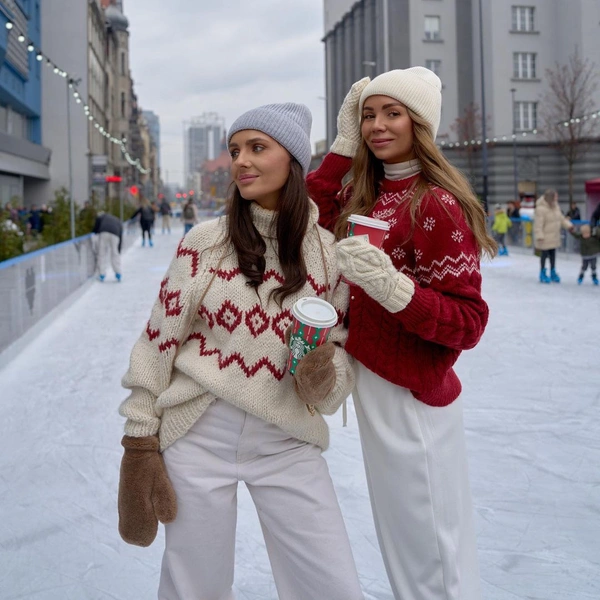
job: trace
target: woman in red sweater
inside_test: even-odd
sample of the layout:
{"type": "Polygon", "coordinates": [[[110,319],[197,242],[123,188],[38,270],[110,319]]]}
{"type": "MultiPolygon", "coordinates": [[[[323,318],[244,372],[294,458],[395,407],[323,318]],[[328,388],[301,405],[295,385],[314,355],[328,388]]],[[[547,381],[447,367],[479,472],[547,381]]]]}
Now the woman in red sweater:
{"type": "Polygon", "coordinates": [[[480,600],[477,554],[467,470],[460,382],[452,367],[462,351],[476,346],[488,320],[488,307],[481,297],[480,255],[496,253],[495,243],[487,233],[484,210],[464,177],[447,161],[434,143],[441,115],[441,81],[427,68],[388,71],[371,81],[367,77],[352,86],[338,115],[338,135],[319,169],[308,176],[309,193],[320,207],[321,224],[335,231],[340,241],[337,248],[339,269],[351,284],[347,350],[357,359],[355,401],[373,513],[381,550],[395,598],[405,600],[480,600]],[[390,228],[381,250],[358,237],[345,238],[349,214],[361,214],[389,222],[390,228]],[[352,181],[343,188],[342,179],[352,168],[352,181]]]}

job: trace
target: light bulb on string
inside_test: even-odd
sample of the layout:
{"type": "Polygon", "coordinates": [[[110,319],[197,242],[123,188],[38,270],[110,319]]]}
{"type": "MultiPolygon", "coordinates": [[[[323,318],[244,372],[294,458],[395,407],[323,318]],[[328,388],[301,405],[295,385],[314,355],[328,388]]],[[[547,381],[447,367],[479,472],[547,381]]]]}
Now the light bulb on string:
{"type": "Polygon", "coordinates": [[[22,34],[20,34],[17,39],[20,43],[24,43],[26,40],[25,36],[22,34]]]}
{"type": "Polygon", "coordinates": [[[34,45],[30,43],[27,48],[29,52],[33,52],[35,50],[35,46],[34,45]]]}
{"type": "Polygon", "coordinates": [[[12,22],[8,21],[5,26],[7,30],[12,30],[14,26],[12,22]]]}
{"type": "Polygon", "coordinates": [[[43,55],[40,53],[38,53],[36,57],[37,61],[39,62],[43,61],[43,55]]]}

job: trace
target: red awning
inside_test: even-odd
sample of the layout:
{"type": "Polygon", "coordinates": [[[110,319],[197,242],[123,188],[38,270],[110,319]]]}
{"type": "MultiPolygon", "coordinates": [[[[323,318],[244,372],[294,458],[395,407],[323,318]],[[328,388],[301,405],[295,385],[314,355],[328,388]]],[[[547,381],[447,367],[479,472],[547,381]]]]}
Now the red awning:
{"type": "Polygon", "coordinates": [[[598,179],[594,179],[586,181],[585,185],[585,189],[586,193],[600,193],[600,178],[596,178],[598,179]]]}

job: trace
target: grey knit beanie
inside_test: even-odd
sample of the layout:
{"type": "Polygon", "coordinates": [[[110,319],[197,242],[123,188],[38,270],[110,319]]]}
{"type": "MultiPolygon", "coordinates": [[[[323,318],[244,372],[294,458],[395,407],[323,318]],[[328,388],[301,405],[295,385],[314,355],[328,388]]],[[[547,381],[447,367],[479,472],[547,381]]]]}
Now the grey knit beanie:
{"type": "Polygon", "coordinates": [[[301,165],[305,176],[308,172],[311,159],[311,151],[310,134],[312,119],[310,111],[305,105],[292,103],[265,105],[248,111],[236,119],[229,130],[227,137],[228,147],[232,137],[238,131],[251,129],[260,131],[271,137],[284,147],[301,165]]]}

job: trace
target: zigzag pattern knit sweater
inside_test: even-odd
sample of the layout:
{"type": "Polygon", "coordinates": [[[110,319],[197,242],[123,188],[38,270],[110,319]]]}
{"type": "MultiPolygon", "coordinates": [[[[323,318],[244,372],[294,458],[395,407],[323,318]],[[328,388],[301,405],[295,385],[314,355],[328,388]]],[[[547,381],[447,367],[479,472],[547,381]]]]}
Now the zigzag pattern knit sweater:
{"type": "MultiPolygon", "coordinates": [[[[446,190],[434,187],[422,200],[417,213],[417,224],[412,232],[407,205],[419,174],[396,181],[382,180],[378,200],[369,216],[389,222],[391,226],[382,248],[391,258],[396,268],[415,282],[415,292],[407,306],[396,313],[389,312],[358,287],[352,284],[348,318],[349,332],[346,350],[373,372],[390,382],[410,390],[416,398],[432,406],[444,406],[454,401],[461,392],[461,384],[452,367],[463,350],[474,347],[482,335],[488,320],[488,308],[481,296],[481,278],[478,246],[456,199],[446,190]]],[[[333,230],[344,201],[341,197],[342,179],[351,168],[351,159],[329,153],[318,170],[309,174],[307,180],[310,195],[317,203],[321,215],[320,223],[333,230]]]]}
{"type": "Polygon", "coordinates": [[[234,247],[219,244],[225,237],[226,217],[197,225],[183,239],[160,287],[160,292],[145,330],[133,348],[129,369],[121,383],[132,392],[120,407],[120,413],[127,418],[125,429],[127,435],[138,437],[159,434],[162,450],[185,434],[215,398],[221,398],[250,413],[281,428],[295,438],[327,448],[329,438],[327,425],[320,413],[332,415],[352,390],[354,381],[351,359],[343,349],[347,336],[343,323],[348,304],[348,285],[342,284],[337,270],[333,235],[317,226],[318,208],[311,202],[310,222],[303,244],[303,252],[308,271],[308,280],[301,290],[285,299],[282,308],[268,295],[284,281],[277,254],[277,242],[273,227],[276,213],[251,203],[252,221],[267,243],[265,277],[258,291],[246,285],[246,279],[240,271],[234,247]],[[293,379],[286,369],[288,353],[283,334],[291,321],[291,308],[298,299],[306,296],[322,297],[335,305],[339,315],[338,325],[331,331],[329,340],[338,343],[334,358],[336,382],[331,393],[313,417],[295,392],[293,379]],[[200,306],[200,301],[212,278],[211,284],[200,306]]]}

